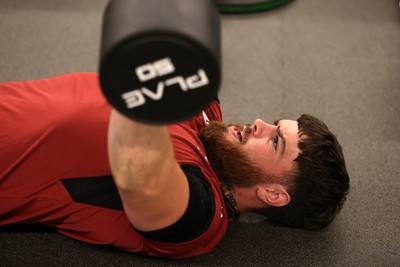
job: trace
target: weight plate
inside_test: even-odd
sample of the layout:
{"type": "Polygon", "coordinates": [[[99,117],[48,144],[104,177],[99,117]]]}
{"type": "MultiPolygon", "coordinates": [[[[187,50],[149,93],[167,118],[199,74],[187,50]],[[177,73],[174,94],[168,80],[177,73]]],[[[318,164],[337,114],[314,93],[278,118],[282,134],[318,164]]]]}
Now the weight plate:
{"type": "Polygon", "coordinates": [[[281,6],[288,3],[293,0],[214,0],[220,13],[247,13],[258,12],[267,10],[281,6]]]}

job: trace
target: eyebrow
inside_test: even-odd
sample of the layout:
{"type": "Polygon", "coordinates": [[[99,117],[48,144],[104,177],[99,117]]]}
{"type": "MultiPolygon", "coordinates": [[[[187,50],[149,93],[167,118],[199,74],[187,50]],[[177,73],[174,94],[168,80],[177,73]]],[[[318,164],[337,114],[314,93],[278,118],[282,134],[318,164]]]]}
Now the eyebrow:
{"type": "Polygon", "coordinates": [[[282,158],[285,152],[286,146],[286,141],[285,137],[284,137],[282,132],[280,128],[280,126],[278,126],[278,130],[277,131],[278,135],[281,139],[282,140],[281,144],[282,142],[281,149],[280,158],[282,158]]]}

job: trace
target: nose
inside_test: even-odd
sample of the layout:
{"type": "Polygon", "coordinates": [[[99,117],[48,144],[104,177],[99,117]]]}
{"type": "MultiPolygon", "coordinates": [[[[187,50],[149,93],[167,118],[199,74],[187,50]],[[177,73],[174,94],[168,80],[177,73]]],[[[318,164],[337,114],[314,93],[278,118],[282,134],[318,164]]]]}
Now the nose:
{"type": "Polygon", "coordinates": [[[256,119],[253,125],[254,134],[255,137],[263,137],[272,136],[276,135],[276,134],[278,127],[278,126],[270,124],[267,123],[260,119],[256,119]]]}

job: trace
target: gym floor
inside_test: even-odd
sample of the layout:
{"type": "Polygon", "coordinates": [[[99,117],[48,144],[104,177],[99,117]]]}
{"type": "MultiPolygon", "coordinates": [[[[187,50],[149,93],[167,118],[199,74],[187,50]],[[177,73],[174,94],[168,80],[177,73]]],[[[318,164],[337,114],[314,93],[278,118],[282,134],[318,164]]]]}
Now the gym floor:
{"type": "MultiPolygon", "coordinates": [[[[206,255],[184,260],[155,259],[117,250],[113,248],[82,243],[52,232],[44,232],[40,229],[14,229],[0,232],[0,261],[2,266],[233,266],[400,266],[400,90],[400,18],[397,0],[338,0],[332,1],[310,0],[302,1],[298,0],[286,6],[271,11],[254,14],[222,16],[223,81],[220,94],[225,121],[252,122],[256,117],[271,122],[279,117],[295,119],[302,113],[310,113],[322,119],[337,135],[343,147],[351,180],[351,191],[344,209],[335,222],[323,232],[312,232],[285,228],[263,222],[260,217],[249,215],[232,224],[224,240],[217,249],[206,255]]],[[[0,0],[0,82],[42,78],[65,73],[84,71],[97,71],[101,17],[107,0],[34,0],[0,0]]]]}

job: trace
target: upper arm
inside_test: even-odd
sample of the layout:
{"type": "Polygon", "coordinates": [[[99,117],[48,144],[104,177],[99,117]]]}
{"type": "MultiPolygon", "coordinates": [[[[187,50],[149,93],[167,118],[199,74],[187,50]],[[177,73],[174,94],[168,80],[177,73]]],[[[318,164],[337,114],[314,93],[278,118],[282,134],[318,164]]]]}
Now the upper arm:
{"type": "Polygon", "coordinates": [[[215,199],[211,184],[207,180],[201,169],[195,165],[184,164],[180,166],[184,172],[189,184],[190,193],[188,206],[183,216],[171,226],[155,231],[139,231],[140,234],[145,237],[156,241],[174,243],[179,243],[194,240],[208,230],[210,226],[215,213],[215,199]]]}
{"type": "Polygon", "coordinates": [[[114,110],[110,120],[108,145],[110,164],[113,175],[122,200],[125,212],[134,227],[143,231],[150,231],[164,228],[176,222],[184,213],[187,207],[189,199],[189,188],[187,179],[176,160],[171,140],[167,128],[163,126],[146,125],[129,120],[114,110]]]}
{"type": "Polygon", "coordinates": [[[167,166],[160,171],[154,179],[149,177],[150,180],[154,180],[155,185],[147,188],[143,188],[142,193],[137,190],[120,191],[125,213],[135,228],[144,231],[149,231],[161,229],[171,225],[180,219],[184,213],[187,207],[189,199],[189,188],[187,179],[178,164],[171,163],[171,166],[167,166]]]}

